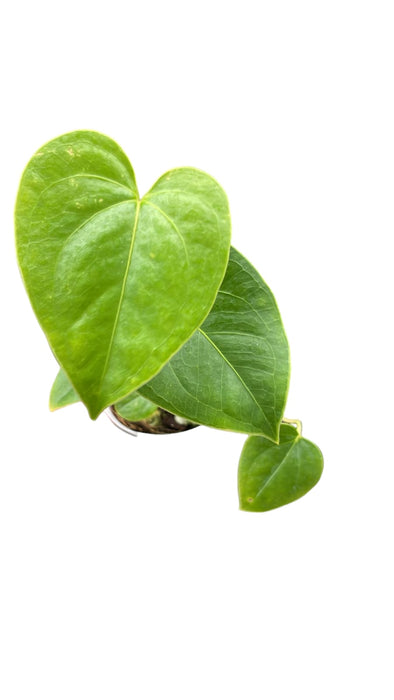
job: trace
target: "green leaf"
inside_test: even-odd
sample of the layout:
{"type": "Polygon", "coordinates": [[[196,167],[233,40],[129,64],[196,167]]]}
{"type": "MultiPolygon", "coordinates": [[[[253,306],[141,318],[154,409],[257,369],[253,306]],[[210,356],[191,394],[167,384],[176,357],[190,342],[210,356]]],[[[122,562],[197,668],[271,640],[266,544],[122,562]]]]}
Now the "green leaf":
{"type": "Polygon", "coordinates": [[[115,408],[118,414],[127,420],[135,422],[135,421],[139,421],[149,417],[159,408],[153,403],[139,394],[138,392],[133,392],[133,393],[121,401],[115,404],[115,408]]]}
{"type": "Polygon", "coordinates": [[[225,272],[229,252],[230,222],[227,198],[218,184],[208,175],[192,168],[183,168],[167,172],[140,200],[132,168],[123,152],[112,140],[96,132],[82,131],[64,135],[46,144],[30,161],[22,177],[16,205],[16,234],[19,263],[31,303],[55,355],[94,419],[107,406],[126,396],[152,377],[192,334],[208,314],[225,272]]]}
{"type": "Polygon", "coordinates": [[[66,406],[80,401],[80,398],[63,369],[61,368],[58,373],[55,380],[50,393],[49,406],[51,411],[53,411],[66,406]]]}
{"type": "Polygon", "coordinates": [[[301,437],[296,428],[290,425],[282,424],[280,431],[280,441],[279,446],[261,436],[252,436],[247,439],[240,458],[238,476],[240,508],[246,511],[260,512],[270,510],[287,504],[303,496],[319,481],[323,468],[323,457],[318,447],[311,442],[301,437]]]}
{"type": "Polygon", "coordinates": [[[139,390],[143,395],[167,410],[201,424],[222,429],[265,435],[277,441],[287,395],[290,369],[288,344],[275,300],[270,290],[250,263],[238,252],[232,248],[226,274],[211,312],[201,327],[156,376],[139,390]]]}
{"type": "MultiPolygon", "coordinates": [[[[127,420],[134,421],[142,420],[150,416],[157,410],[157,406],[147,399],[143,397],[136,391],[127,396],[126,398],[116,403],[115,406],[117,413],[127,420]]],[[[49,404],[52,411],[80,401],[80,398],[63,369],[60,368],[52,387],[50,394],[50,399],[49,404]]]]}

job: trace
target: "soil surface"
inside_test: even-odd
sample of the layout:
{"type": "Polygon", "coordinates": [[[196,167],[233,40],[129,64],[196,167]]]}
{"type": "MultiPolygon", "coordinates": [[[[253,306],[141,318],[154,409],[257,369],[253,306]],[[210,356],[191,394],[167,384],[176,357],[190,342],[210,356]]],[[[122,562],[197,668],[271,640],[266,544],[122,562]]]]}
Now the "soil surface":
{"type": "Polygon", "coordinates": [[[137,432],[153,434],[167,434],[183,432],[199,426],[192,422],[168,412],[161,408],[157,409],[154,414],[143,420],[136,422],[130,421],[124,418],[115,410],[114,406],[110,406],[110,410],[119,422],[126,427],[137,432]]]}

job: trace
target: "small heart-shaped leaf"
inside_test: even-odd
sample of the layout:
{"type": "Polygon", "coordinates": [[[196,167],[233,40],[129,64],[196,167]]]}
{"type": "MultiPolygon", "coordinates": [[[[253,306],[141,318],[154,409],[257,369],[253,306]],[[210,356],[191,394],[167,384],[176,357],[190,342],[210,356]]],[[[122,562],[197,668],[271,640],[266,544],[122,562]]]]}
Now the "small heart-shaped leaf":
{"type": "Polygon", "coordinates": [[[319,449],[316,445],[300,436],[296,428],[291,425],[282,424],[280,430],[280,444],[275,444],[261,436],[252,436],[247,439],[240,457],[238,476],[239,496],[241,510],[258,512],[271,510],[289,503],[303,496],[319,481],[323,468],[323,458],[319,449]]]}
{"type": "Polygon", "coordinates": [[[16,206],[16,233],[19,264],[32,305],[55,355],[94,419],[107,406],[121,399],[150,379],[187,340],[206,317],[214,301],[227,265],[230,241],[230,222],[227,198],[220,186],[208,175],[192,168],[182,168],[166,173],[140,200],[132,167],[119,147],[110,139],[94,132],[82,131],[64,135],[46,144],[30,161],[21,180],[16,206]]]}

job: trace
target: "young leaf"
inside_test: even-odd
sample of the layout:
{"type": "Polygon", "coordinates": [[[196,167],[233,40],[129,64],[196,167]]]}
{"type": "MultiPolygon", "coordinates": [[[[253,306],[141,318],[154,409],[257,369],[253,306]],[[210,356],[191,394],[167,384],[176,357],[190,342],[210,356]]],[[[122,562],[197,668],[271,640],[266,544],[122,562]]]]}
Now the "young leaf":
{"type": "Polygon", "coordinates": [[[60,368],[52,387],[50,394],[49,405],[51,412],[56,410],[80,401],[80,397],[72,385],[66,374],[62,368],[60,368]]]}
{"type": "Polygon", "coordinates": [[[240,458],[238,476],[240,508],[246,511],[260,512],[270,510],[289,503],[303,496],[319,481],[323,468],[323,457],[318,447],[311,442],[301,437],[296,428],[290,425],[282,424],[280,430],[280,441],[279,446],[261,436],[252,436],[247,439],[240,458]]]}
{"type": "Polygon", "coordinates": [[[115,404],[115,409],[117,413],[127,420],[132,421],[139,421],[149,417],[159,408],[153,403],[139,394],[138,392],[134,392],[121,401],[115,404]]]}
{"type": "Polygon", "coordinates": [[[158,374],[140,389],[140,393],[169,411],[198,423],[221,429],[264,435],[274,440],[278,440],[280,422],[283,415],[288,390],[289,372],[289,349],[279,312],[273,295],[252,265],[238,252],[232,248],[226,274],[210,313],[200,328],[158,374]]]}
{"type": "Polygon", "coordinates": [[[209,312],[224,274],[229,254],[230,224],[227,198],[218,184],[209,175],[190,168],[173,170],[162,176],[143,198],[139,197],[132,168],[123,152],[112,140],[96,132],[82,131],[64,135],[46,144],[30,161],[22,177],[16,205],[16,232],[19,263],[32,305],[54,353],[94,419],[107,406],[123,398],[151,378],[193,333],[209,312]]]}

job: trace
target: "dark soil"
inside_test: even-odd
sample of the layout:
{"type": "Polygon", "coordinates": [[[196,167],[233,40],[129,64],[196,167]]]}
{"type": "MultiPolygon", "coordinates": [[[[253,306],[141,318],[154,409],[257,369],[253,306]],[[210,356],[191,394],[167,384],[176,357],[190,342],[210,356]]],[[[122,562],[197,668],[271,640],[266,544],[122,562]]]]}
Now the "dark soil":
{"type": "Polygon", "coordinates": [[[186,420],[164,410],[165,409],[158,408],[153,415],[143,420],[137,422],[133,422],[126,419],[119,415],[112,405],[110,410],[119,422],[126,427],[134,431],[152,434],[167,434],[183,432],[199,426],[197,424],[186,420]]]}

